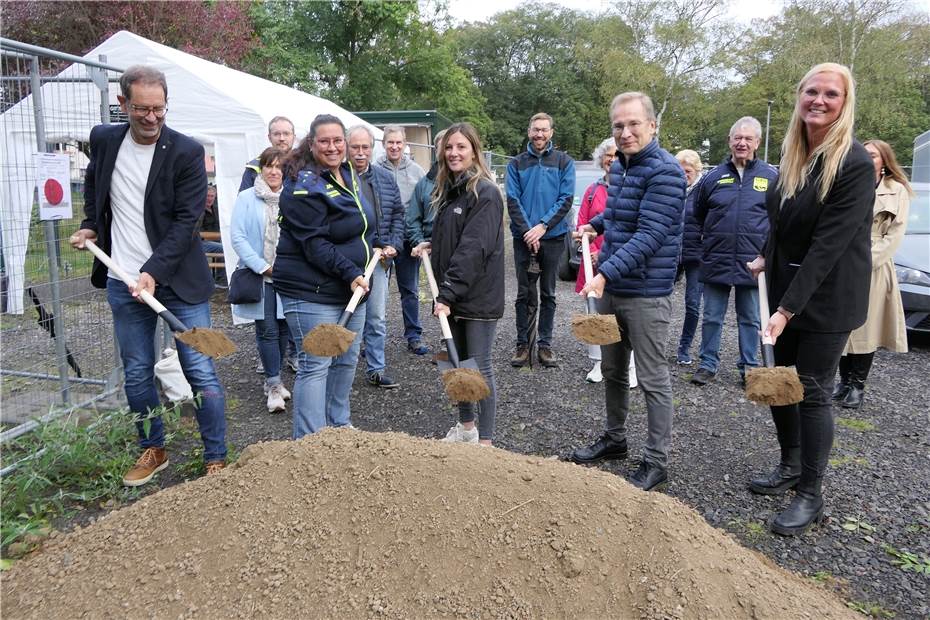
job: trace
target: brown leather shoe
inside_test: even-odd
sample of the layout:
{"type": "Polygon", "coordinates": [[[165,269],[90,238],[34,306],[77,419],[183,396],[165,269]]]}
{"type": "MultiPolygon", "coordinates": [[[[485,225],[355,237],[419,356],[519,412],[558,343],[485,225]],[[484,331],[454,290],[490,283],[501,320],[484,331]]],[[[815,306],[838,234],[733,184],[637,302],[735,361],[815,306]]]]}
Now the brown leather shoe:
{"type": "Polygon", "coordinates": [[[525,345],[518,345],[514,354],[511,360],[511,366],[516,367],[523,367],[529,362],[529,348],[525,345]]]}
{"type": "Polygon", "coordinates": [[[212,461],[205,464],[206,475],[210,475],[218,473],[226,467],[226,463],[223,461],[212,461]]]}
{"type": "Polygon", "coordinates": [[[540,363],[547,368],[558,368],[560,364],[550,348],[540,347],[538,349],[537,356],[540,363]]]}
{"type": "Polygon", "coordinates": [[[167,467],[169,462],[166,452],[164,448],[146,448],[135,464],[123,477],[123,485],[131,487],[140,486],[150,481],[156,473],[167,467]]]}

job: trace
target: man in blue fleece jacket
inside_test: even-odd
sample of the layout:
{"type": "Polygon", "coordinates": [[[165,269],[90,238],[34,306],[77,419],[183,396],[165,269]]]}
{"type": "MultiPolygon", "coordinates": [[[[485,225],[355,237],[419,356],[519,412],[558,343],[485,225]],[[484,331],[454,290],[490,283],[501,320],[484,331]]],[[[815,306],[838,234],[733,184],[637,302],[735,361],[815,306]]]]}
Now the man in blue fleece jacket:
{"type": "Polygon", "coordinates": [[[517,336],[516,350],[510,364],[515,367],[523,367],[529,360],[530,353],[528,346],[530,307],[539,307],[538,330],[538,359],[544,367],[558,367],[558,362],[550,347],[556,304],[555,290],[559,259],[564,247],[564,237],[569,231],[565,217],[573,203],[575,176],[574,160],[566,153],[554,149],[552,142],[554,131],[552,117],[545,113],[537,113],[530,119],[527,150],[510,161],[507,168],[506,191],[511,231],[513,235],[515,268],[518,282],[518,291],[515,304],[517,336]],[[539,280],[539,299],[535,290],[539,280]]]}

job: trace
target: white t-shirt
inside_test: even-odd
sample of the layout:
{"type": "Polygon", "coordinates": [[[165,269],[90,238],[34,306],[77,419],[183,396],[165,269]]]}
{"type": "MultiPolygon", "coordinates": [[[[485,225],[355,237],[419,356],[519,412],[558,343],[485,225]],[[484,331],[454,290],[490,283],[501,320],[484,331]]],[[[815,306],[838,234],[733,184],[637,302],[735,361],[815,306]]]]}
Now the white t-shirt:
{"type": "MultiPolygon", "coordinates": [[[[113,221],[111,229],[111,258],[131,276],[138,277],[143,264],[151,257],[153,250],[146,234],[144,219],[144,200],[146,187],[156,145],[139,145],[131,138],[131,131],[127,131],[118,153],[112,175],[110,190],[110,198],[113,221]]],[[[108,277],[118,279],[110,270],[108,277]]]]}

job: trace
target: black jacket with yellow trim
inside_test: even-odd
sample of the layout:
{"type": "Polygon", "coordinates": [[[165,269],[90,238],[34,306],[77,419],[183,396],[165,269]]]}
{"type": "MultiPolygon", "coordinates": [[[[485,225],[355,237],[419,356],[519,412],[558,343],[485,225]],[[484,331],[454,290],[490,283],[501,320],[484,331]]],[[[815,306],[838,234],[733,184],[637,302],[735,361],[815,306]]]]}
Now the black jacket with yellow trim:
{"type": "Polygon", "coordinates": [[[279,206],[280,234],[273,271],[274,287],[279,294],[315,303],[346,305],[352,295],[350,283],[363,272],[375,246],[377,226],[373,208],[360,194],[358,176],[347,161],[340,166],[343,183],[339,183],[330,170],[301,170],[297,179],[285,178],[279,206]]]}

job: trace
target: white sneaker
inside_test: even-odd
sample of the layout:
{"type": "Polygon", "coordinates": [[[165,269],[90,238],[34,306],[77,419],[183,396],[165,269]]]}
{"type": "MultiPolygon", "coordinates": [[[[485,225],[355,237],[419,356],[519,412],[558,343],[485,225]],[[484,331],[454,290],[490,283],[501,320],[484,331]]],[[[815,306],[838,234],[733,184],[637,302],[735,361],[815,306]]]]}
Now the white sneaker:
{"type": "Polygon", "coordinates": [[[279,387],[282,398],[286,401],[291,400],[292,396],[292,394],[286,388],[283,384],[279,384],[279,387]]]}
{"type": "Polygon", "coordinates": [[[285,411],[285,400],[282,394],[282,388],[281,384],[277,384],[270,387],[267,391],[268,398],[267,399],[267,409],[269,413],[276,413],[285,411]]]}
{"type": "Polygon", "coordinates": [[[597,361],[594,366],[591,370],[586,377],[586,381],[593,383],[600,383],[603,379],[601,369],[601,362],[597,361]]]}
{"type": "Polygon", "coordinates": [[[637,387],[638,383],[633,355],[631,354],[629,369],[629,386],[631,389],[637,387]]]}
{"type": "Polygon", "coordinates": [[[479,436],[478,429],[474,428],[471,430],[465,430],[461,423],[458,423],[450,429],[445,437],[440,441],[449,443],[456,442],[475,444],[479,444],[479,436]]]}

